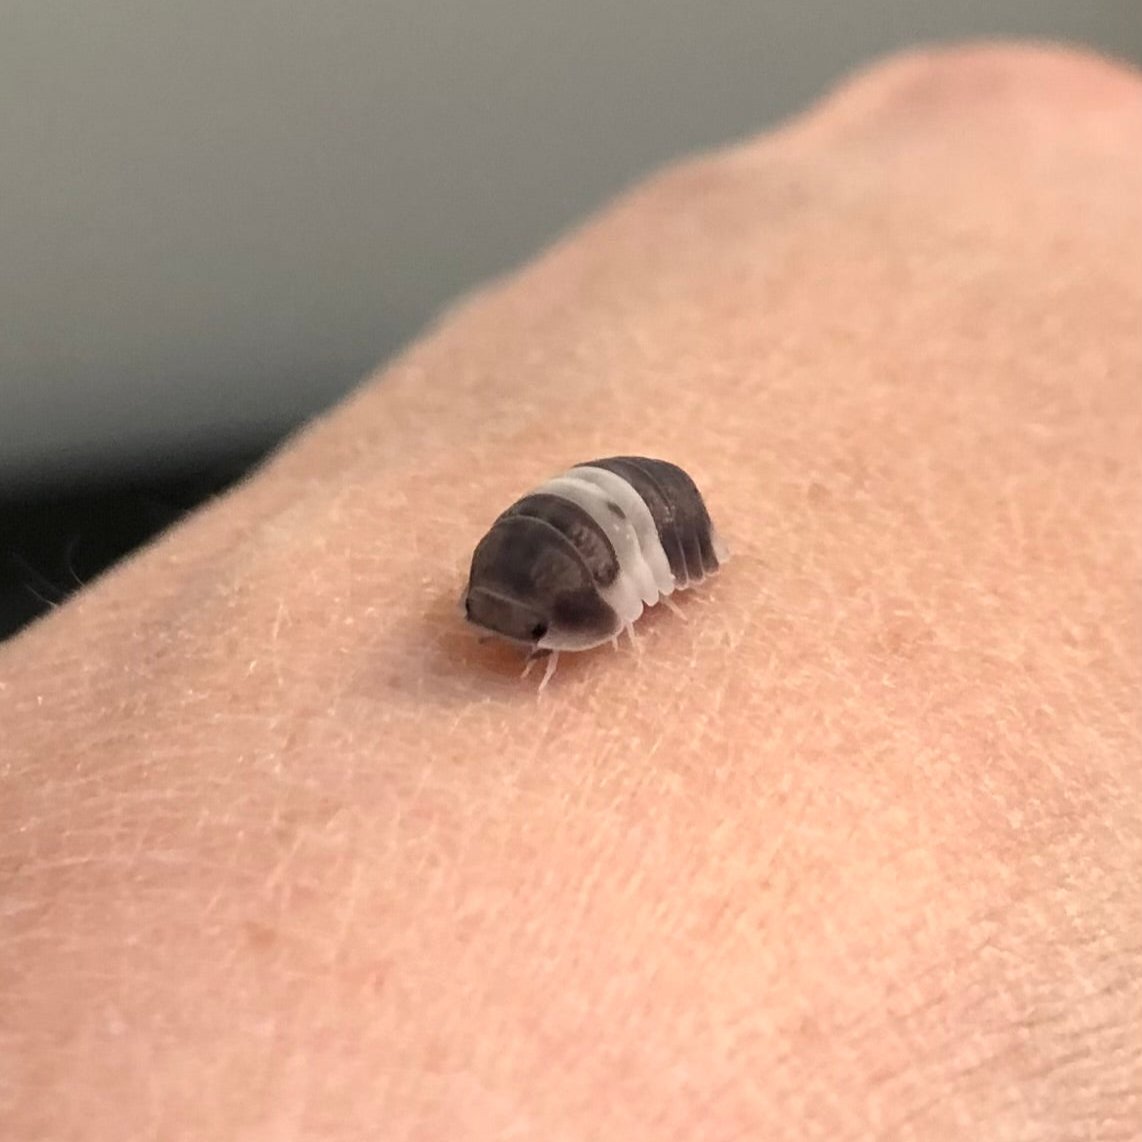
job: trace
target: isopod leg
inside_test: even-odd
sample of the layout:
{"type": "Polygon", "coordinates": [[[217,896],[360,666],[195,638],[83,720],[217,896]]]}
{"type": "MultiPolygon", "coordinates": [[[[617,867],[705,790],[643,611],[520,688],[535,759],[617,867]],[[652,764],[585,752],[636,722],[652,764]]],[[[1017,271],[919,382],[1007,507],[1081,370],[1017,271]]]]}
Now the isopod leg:
{"type": "Polygon", "coordinates": [[[544,674],[537,693],[542,693],[555,672],[558,660],[558,651],[552,651],[548,658],[544,674]]]}

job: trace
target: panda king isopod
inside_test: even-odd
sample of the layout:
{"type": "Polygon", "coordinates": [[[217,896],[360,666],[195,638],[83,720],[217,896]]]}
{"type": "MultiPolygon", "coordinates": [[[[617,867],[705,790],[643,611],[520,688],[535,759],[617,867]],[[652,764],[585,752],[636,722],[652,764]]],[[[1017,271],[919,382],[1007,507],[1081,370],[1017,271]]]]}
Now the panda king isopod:
{"type": "Polygon", "coordinates": [[[631,455],[589,461],[565,471],[516,501],[495,520],[475,550],[462,603],[467,620],[484,631],[530,649],[531,658],[550,655],[541,689],[553,672],[559,651],[584,651],[616,639],[623,630],[631,630],[645,608],[668,600],[673,592],[697,586],[728,558],[696,484],[682,468],[663,460],[631,455]]]}

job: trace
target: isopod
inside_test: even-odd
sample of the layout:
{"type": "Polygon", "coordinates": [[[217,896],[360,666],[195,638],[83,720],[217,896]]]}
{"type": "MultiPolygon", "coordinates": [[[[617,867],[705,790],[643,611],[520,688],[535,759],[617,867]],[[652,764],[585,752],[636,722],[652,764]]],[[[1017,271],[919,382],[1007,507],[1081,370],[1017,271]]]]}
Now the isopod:
{"type": "Polygon", "coordinates": [[[560,651],[584,651],[615,639],[624,630],[631,631],[644,609],[711,576],[728,557],[696,484],[682,468],[663,460],[630,455],[588,461],[553,478],[512,504],[495,520],[475,550],[462,603],[467,620],[487,632],[530,649],[532,658],[549,655],[541,690],[551,677],[560,651]]]}

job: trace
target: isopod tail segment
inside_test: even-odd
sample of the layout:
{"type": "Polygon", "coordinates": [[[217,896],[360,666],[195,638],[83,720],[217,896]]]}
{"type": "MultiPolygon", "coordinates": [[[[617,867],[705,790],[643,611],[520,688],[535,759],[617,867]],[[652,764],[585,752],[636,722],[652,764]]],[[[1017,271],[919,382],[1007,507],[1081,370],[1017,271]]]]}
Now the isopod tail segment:
{"type": "Polygon", "coordinates": [[[557,652],[586,650],[616,639],[626,629],[634,643],[634,625],[645,609],[663,601],[677,613],[671,594],[699,585],[729,558],[696,485],[684,470],[664,460],[621,455],[574,466],[519,499],[497,517],[475,550],[462,603],[467,620],[483,630],[528,648],[534,655],[550,652],[541,691],[554,672],[557,652]]]}

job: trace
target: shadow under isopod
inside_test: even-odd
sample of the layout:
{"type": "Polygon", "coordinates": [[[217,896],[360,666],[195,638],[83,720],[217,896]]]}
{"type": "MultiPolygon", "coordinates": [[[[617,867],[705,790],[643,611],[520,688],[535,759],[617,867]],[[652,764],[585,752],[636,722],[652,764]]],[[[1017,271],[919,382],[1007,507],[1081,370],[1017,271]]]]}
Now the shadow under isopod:
{"type": "Polygon", "coordinates": [[[617,651],[609,643],[583,652],[561,652],[554,674],[541,694],[540,685],[546,663],[537,659],[525,678],[528,650],[483,632],[466,622],[458,603],[459,587],[433,595],[418,615],[411,611],[406,622],[389,634],[389,649],[398,644],[397,660],[406,663],[405,669],[389,670],[381,682],[386,690],[414,697],[421,702],[452,707],[487,701],[533,704],[538,700],[559,702],[571,691],[579,691],[588,679],[613,668],[617,660],[638,661],[653,653],[658,638],[669,637],[671,626],[683,627],[688,620],[689,602],[705,602],[698,598],[686,599],[681,607],[658,606],[647,609],[637,624],[633,640],[628,633],[620,636],[617,651]]]}
{"type": "MultiPolygon", "coordinates": [[[[544,663],[536,661],[527,677],[523,677],[528,658],[527,649],[483,633],[466,621],[457,603],[460,587],[432,596],[419,614],[414,611],[387,635],[387,657],[405,665],[395,668],[391,666],[373,680],[374,688],[415,698],[418,702],[455,707],[483,701],[534,704],[538,697],[544,663]]],[[[555,675],[543,693],[543,698],[556,697],[560,687],[581,679],[599,654],[614,654],[609,646],[584,654],[561,654],[555,675]]]]}

